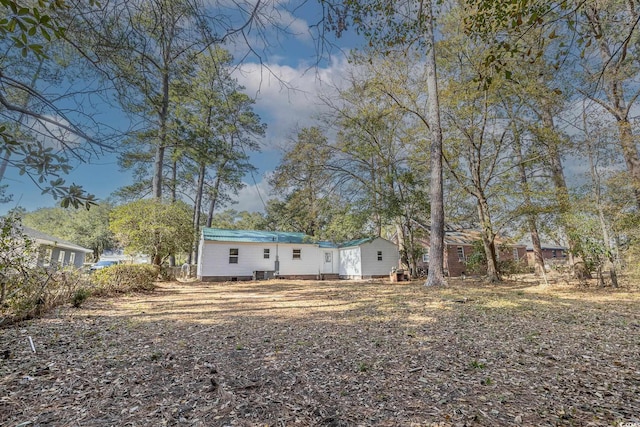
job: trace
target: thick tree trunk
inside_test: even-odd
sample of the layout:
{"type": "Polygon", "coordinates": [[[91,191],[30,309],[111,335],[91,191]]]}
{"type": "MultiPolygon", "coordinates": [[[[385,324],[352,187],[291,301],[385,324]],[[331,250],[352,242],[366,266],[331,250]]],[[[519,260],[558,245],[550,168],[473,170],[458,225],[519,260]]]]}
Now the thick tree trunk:
{"type": "Polygon", "coordinates": [[[537,277],[545,275],[545,266],[544,259],[537,226],[537,216],[533,211],[533,205],[531,197],[531,192],[527,176],[527,173],[522,152],[522,147],[520,135],[514,123],[514,133],[516,148],[516,153],[520,177],[520,183],[526,211],[527,222],[531,238],[534,257],[534,271],[537,277]]]}
{"type": "Polygon", "coordinates": [[[178,167],[177,160],[172,161],[171,178],[171,202],[173,203],[177,201],[177,171],[178,167]]]}
{"type": "MultiPolygon", "coordinates": [[[[171,203],[175,203],[177,200],[177,160],[173,160],[171,167],[171,189],[170,187],[171,193],[171,203]]],[[[169,264],[172,268],[176,266],[176,257],[174,253],[169,256],[169,264]]]]}
{"type": "Polygon", "coordinates": [[[440,107],[438,91],[435,46],[434,21],[432,1],[427,1],[426,29],[424,36],[427,47],[425,62],[427,73],[428,107],[429,124],[431,132],[430,160],[431,174],[430,188],[431,208],[431,217],[429,268],[428,275],[425,285],[430,286],[441,286],[446,285],[443,268],[444,252],[444,211],[443,188],[443,173],[442,150],[443,138],[440,114],[440,107]]]}
{"type": "Polygon", "coordinates": [[[169,101],[169,76],[167,72],[164,72],[162,78],[162,101],[159,112],[159,122],[158,141],[155,154],[154,163],[154,171],[152,185],[152,191],[155,198],[160,200],[162,197],[163,175],[164,157],[166,148],[168,109],[169,101]]]}
{"type": "MultiPolygon", "coordinates": [[[[611,242],[602,204],[600,181],[594,158],[594,151],[588,131],[586,117],[584,117],[583,124],[585,128],[584,130],[587,137],[589,150],[588,150],[590,165],[590,170],[593,186],[593,192],[595,204],[597,208],[600,225],[604,244],[607,251],[605,260],[609,269],[610,277],[612,282],[612,286],[617,288],[618,284],[616,270],[614,260],[614,248],[611,242]]],[[[604,279],[599,265],[599,279],[604,286],[604,279]]]]}
{"type": "MultiPolygon", "coordinates": [[[[556,201],[560,215],[560,220],[568,247],[569,262],[572,268],[573,274],[579,278],[590,278],[590,274],[580,260],[576,260],[574,255],[575,243],[574,236],[578,233],[574,226],[566,219],[571,210],[570,197],[564,174],[558,142],[550,140],[548,146],[547,159],[555,189],[556,201]]],[[[555,131],[555,127],[552,114],[545,106],[542,110],[542,120],[545,128],[551,131],[555,131]]]]}
{"type": "Polygon", "coordinates": [[[402,221],[398,220],[395,225],[396,231],[398,250],[400,254],[400,261],[402,267],[408,267],[408,254],[406,249],[405,240],[405,235],[402,223],[402,221]]]}
{"type": "Polygon", "coordinates": [[[596,40],[599,53],[602,63],[607,68],[601,73],[597,73],[597,78],[603,80],[603,86],[608,102],[593,98],[614,116],[617,122],[621,148],[633,188],[636,207],[640,210],[640,157],[629,119],[630,110],[640,93],[633,83],[633,76],[627,72],[627,66],[636,59],[629,50],[635,40],[631,35],[636,29],[639,17],[635,2],[626,2],[626,11],[620,10],[606,10],[604,5],[594,4],[584,10],[585,15],[589,22],[590,31],[596,40]],[[616,34],[629,34],[629,37],[625,39],[612,50],[611,36],[616,34]],[[608,16],[616,16],[616,25],[611,26],[601,23],[608,16]],[[626,89],[632,91],[632,95],[626,95],[626,89]],[[610,34],[602,31],[604,29],[612,32],[610,34]]]}
{"type": "Polygon", "coordinates": [[[482,230],[481,234],[483,246],[487,262],[487,280],[491,283],[499,282],[501,279],[497,261],[494,239],[495,237],[492,229],[491,220],[489,215],[488,204],[485,197],[483,196],[478,198],[477,203],[478,215],[482,225],[482,230]]]}
{"type": "MultiPolygon", "coordinates": [[[[193,259],[197,262],[198,257],[199,237],[200,219],[201,215],[203,194],[204,188],[204,184],[206,169],[206,165],[202,162],[199,167],[196,196],[195,195],[194,208],[193,226],[194,234],[194,244],[192,252],[194,256],[193,259]]],[[[192,260],[190,258],[190,265],[192,260]]]]}
{"type": "Polygon", "coordinates": [[[404,228],[406,228],[405,237],[405,245],[407,249],[408,257],[409,270],[412,278],[418,277],[418,260],[422,253],[422,245],[420,245],[420,250],[418,250],[416,242],[415,237],[414,231],[411,224],[411,218],[407,216],[405,218],[406,223],[404,228]]]}
{"type": "Polygon", "coordinates": [[[165,151],[165,147],[160,142],[156,147],[155,155],[154,160],[154,173],[153,177],[152,190],[153,194],[156,199],[162,199],[162,179],[163,167],[165,151]]]}
{"type": "Polygon", "coordinates": [[[541,244],[537,227],[536,221],[533,215],[528,215],[528,222],[532,244],[534,256],[534,271],[537,276],[544,276],[545,272],[545,264],[541,244]]]}
{"type": "Polygon", "coordinates": [[[209,208],[207,220],[207,227],[212,227],[212,221],[217,202],[221,178],[218,172],[212,193],[209,208]]]}

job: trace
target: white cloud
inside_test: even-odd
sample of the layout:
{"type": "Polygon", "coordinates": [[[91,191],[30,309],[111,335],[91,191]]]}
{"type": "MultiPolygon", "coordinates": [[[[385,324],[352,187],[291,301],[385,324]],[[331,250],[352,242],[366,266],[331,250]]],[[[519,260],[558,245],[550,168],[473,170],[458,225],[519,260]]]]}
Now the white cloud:
{"type": "Polygon", "coordinates": [[[246,89],[246,93],[256,98],[255,110],[268,125],[263,145],[263,153],[253,158],[253,163],[265,174],[256,187],[249,176],[245,177],[246,186],[238,195],[238,204],[232,207],[239,211],[264,211],[263,203],[272,197],[271,189],[267,182],[269,174],[274,170],[279,160],[279,148],[300,129],[318,124],[318,115],[327,111],[327,106],[321,103],[318,95],[332,90],[335,84],[339,84],[348,65],[345,60],[337,60],[323,68],[310,68],[308,64],[301,63],[295,67],[285,65],[248,63],[241,66],[235,76],[246,89]]]}
{"type": "Polygon", "coordinates": [[[307,64],[301,63],[294,67],[288,65],[247,63],[241,66],[235,74],[241,84],[246,87],[246,93],[256,98],[255,110],[268,125],[267,132],[264,144],[266,150],[273,149],[281,146],[282,142],[288,139],[296,129],[317,125],[319,114],[327,111],[327,107],[320,101],[319,94],[331,91],[336,82],[340,82],[346,67],[346,60],[333,62],[324,68],[312,68],[307,64]]]}
{"type": "Polygon", "coordinates": [[[237,204],[228,207],[237,211],[262,212],[264,211],[264,205],[270,197],[271,188],[267,181],[268,181],[266,175],[257,185],[252,183],[250,184],[247,183],[245,187],[241,189],[237,197],[237,204]]]}
{"type": "Polygon", "coordinates": [[[24,119],[25,126],[30,129],[31,133],[34,138],[42,143],[44,147],[53,149],[59,151],[63,151],[77,149],[81,144],[82,140],[78,135],[68,130],[71,125],[65,118],[57,116],[43,115],[44,119],[37,119],[28,117],[24,119]]]}

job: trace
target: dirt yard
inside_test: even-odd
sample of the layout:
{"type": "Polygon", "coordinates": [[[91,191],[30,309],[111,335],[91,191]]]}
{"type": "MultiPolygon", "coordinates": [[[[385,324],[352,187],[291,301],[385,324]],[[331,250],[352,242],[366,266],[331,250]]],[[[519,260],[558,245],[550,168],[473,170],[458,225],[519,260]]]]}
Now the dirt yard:
{"type": "Polygon", "coordinates": [[[520,282],[492,286],[464,281],[443,289],[427,289],[420,283],[289,282],[279,281],[215,284],[164,283],[155,292],[87,302],[80,310],[67,306],[42,318],[0,329],[0,425],[9,426],[468,426],[611,426],[640,424],[640,292],[624,289],[617,291],[576,288],[563,285],[542,286],[520,282]]]}

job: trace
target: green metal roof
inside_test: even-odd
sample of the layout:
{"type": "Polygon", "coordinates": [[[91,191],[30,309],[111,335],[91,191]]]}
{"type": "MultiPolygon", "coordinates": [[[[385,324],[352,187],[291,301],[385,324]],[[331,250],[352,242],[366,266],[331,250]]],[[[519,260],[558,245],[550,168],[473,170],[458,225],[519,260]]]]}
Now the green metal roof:
{"type": "Polygon", "coordinates": [[[319,242],[312,237],[303,233],[289,232],[277,232],[249,230],[236,230],[213,228],[203,228],[202,233],[204,240],[211,241],[243,242],[252,243],[267,243],[324,244],[327,242],[319,242]]]}

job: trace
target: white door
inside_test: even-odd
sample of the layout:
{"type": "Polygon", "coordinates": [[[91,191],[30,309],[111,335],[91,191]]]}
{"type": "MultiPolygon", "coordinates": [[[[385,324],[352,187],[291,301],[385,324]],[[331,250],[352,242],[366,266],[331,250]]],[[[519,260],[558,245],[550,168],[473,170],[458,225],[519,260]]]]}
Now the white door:
{"type": "Polygon", "coordinates": [[[332,252],[324,252],[324,254],[323,273],[328,274],[333,273],[333,261],[332,252]]]}

